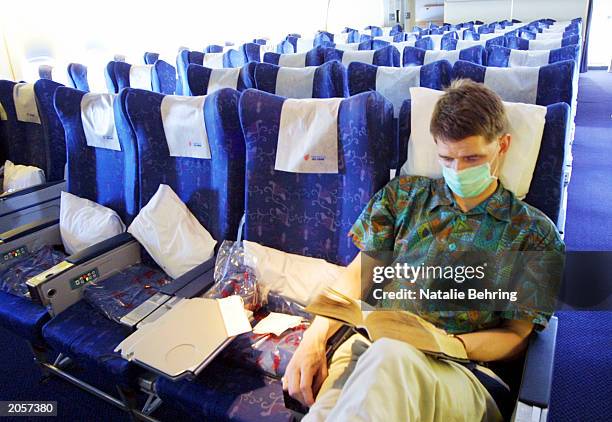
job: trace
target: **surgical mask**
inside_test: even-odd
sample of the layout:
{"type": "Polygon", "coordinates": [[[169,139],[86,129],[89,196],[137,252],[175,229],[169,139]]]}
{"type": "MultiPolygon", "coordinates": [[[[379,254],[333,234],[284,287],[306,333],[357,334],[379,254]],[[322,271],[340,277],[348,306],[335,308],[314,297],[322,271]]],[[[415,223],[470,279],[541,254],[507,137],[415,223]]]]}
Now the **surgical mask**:
{"type": "Polygon", "coordinates": [[[442,172],[446,183],[455,194],[463,198],[468,198],[475,197],[484,192],[487,188],[497,177],[493,176],[491,170],[491,164],[488,162],[477,166],[471,167],[458,171],[442,165],[442,172]]]}

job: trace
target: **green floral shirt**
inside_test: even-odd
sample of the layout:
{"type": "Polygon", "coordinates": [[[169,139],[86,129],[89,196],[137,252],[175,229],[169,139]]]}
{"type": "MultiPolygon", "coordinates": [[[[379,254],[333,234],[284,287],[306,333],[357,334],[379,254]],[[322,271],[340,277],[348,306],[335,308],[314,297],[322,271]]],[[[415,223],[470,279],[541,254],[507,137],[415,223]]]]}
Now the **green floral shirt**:
{"type": "MultiPolygon", "coordinates": [[[[493,256],[510,251],[552,251],[562,256],[564,252],[564,245],[554,225],[542,212],[518,199],[500,184],[495,192],[475,208],[465,213],[458,207],[451,192],[442,178],[434,179],[417,176],[402,176],[392,180],[372,198],[350,231],[354,243],[364,252],[392,251],[394,257],[443,255],[453,251],[483,251],[493,256]]],[[[534,323],[539,330],[546,325],[551,313],[531,310],[495,311],[479,310],[452,311],[432,309],[426,304],[418,304],[415,309],[422,317],[451,333],[464,333],[498,326],[504,319],[526,320],[534,323]]],[[[537,286],[537,291],[546,293],[549,286],[537,286]]]]}

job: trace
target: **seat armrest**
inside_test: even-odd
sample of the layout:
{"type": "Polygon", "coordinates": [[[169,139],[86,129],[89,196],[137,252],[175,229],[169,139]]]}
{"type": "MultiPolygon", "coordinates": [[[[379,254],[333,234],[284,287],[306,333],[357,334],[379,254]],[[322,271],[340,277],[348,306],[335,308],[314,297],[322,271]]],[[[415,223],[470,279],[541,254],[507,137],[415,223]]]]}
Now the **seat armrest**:
{"type": "Polygon", "coordinates": [[[6,195],[0,196],[0,202],[6,201],[11,199],[44,189],[65,182],[64,179],[60,181],[48,182],[32,186],[24,189],[18,190],[6,195]]]}
{"type": "Polygon", "coordinates": [[[54,225],[59,224],[59,219],[55,218],[50,218],[48,219],[38,220],[21,226],[3,233],[0,233],[0,243],[7,243],[11,241],[15,240],[27,235],[32,234],[43,229],[50,227],[54,225]]]}
{"type": "Polygon", "coordinates": [[[550,400],[550,394],[552,382],[555,350],[558,325],[558,318],[553,316],[550,320],[548,326],[540,332],[532,334],[526,355],[525,362],[521,384],[519,391],[519,401],[526,404],[536,406],[542,408],[548,408],[550,400]]]}
{"type": "Polygon", "coordinates": [[[176,279],[171,283],[161,289],[160,292],[171,296],[177,296],[186,298],[190,298],[198,296],[208,289],[214,282],[214,269],[216,258],[213,257],[192,269],[176,279]]]}
{"type": "Polygon", "coordinates": [[[129,233],[125,232],[93,245],[81,251],[71,255],[64,260],[74,265],[79,265],[99,256],[131,241],[135,240],[133,236],[129,233]]]}

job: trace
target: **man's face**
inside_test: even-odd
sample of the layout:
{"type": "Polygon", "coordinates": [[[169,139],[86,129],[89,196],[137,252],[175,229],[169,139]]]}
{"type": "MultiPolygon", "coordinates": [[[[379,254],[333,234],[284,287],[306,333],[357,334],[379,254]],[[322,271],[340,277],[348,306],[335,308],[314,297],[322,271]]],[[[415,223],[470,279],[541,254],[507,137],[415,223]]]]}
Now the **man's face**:
{"type": "Polygon", "coordinates": [[[438,156],[442,165],[457,171],[476,166],[489,162],[491,165],[492,173],[496,175],[500,165],[499,160],[503,154],[507,151],[510,141],[510,135],[506,134],[491,142],[487,140],[481,135],[467,137],[459,141],[436,141],[438,156]]]}

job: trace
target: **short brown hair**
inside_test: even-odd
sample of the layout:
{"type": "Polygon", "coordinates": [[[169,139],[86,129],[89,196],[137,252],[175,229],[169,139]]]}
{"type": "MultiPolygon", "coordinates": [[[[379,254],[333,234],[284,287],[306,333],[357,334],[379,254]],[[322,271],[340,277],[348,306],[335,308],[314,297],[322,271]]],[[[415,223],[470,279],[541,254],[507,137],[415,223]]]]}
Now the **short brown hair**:
{"type": "Polygon", "coordinates": [[[435,141],[453,142],[461,140],[471,136],[482,136],[490,143],[507,130],[508,124],[504,106],[500,97],[493,91],[481,84],[468,79],[459,79],[454,81],[438,101],[433,112],[430,124],[430,131],[435,141]]]}

